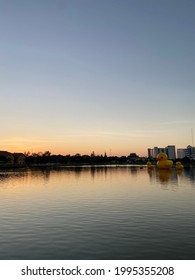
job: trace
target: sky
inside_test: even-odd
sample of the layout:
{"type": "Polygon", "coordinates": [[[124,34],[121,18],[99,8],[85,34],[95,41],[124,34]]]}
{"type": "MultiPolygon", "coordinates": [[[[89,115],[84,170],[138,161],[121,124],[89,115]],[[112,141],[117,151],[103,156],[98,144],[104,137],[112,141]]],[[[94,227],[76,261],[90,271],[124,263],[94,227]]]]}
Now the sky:
{"type": "Polygon", "coordinates": [[[35,0],[31,1],[21,0],[0,0],[0,149],[12,152],[43,152],[48,150],[54,154],[91,154],[94,150],[95,154],[124,155],[134,152],[141,156],[147,155],[147,148],[176,145],[176,148],[184,148],[188,145],[192,145],[195,137],[195,0],[46,0],[35,0]]]}

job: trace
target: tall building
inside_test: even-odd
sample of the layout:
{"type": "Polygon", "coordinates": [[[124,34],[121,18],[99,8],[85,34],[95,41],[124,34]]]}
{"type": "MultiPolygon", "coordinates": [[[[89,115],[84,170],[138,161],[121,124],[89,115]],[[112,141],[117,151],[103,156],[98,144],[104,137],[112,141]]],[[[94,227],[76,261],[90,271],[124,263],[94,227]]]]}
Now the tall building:
{"type": "Polygon", "coordinates": [[[181,159],[185,157],[186,155],[186,149],[182,148],[178,148],[180,149],[177,149],[177,158],[180,158],[181,159]]]}
{"type": "Polygon", "coordinates": [[[159,152],[159,148],[158,147],[154,147],[153,150],[153,157],[156,158],[159,152]]]}
{"type": "Polygon", "coordinates": [[[189,145],[188,145],[186,149],[186,156],[192,159],[195,159],[195,147],[193,147],[189,145]]]}
{"type": "Polygon", "coordinates": [[[160,148],[156,147],[152,148],[148,148],[148,158],[156,158],[159,152],[160,152],[160,148]]]}
{"type": "Polygon", "coordinates": [[[153,154],[153,149],[149,148],[148,149],[148,158],[153,158],[154,157],[153,154]]]}
{"type": "Polygon", "coordinates": [[[177,149],[177,156],[178,158],[182,158],[187,157],[191,159],[195,159],[195,147],[193,147],[189,145],[185,148],[183,148],[177,149]]]}
{"type": "Polygon", "coordinates": [[[176,157],[175,147],[174,145],[170,145],[164,148],[155,147],[153,148],[148,148],[148,157],[151,158],[157,158],[157,155],[161,152],[166,153],[169,159],[175,159],[176,157]]]}
{"type": "Polygon", "coordinates": [[[174,160],[176,159],[176,150],[174,145],[168,145],[165,149],[165,153],[166,153],[169,159],[174,160]]]}

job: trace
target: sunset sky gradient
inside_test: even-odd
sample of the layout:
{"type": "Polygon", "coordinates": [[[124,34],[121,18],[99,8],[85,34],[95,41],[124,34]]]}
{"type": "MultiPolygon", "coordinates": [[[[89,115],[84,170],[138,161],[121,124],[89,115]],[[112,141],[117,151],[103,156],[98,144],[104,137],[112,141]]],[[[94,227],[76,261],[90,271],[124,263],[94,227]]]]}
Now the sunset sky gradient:
{"type": "Polygon", "coordinates": [[[48,150],[55,154],[89,154],[93,151],[97,154],[128,155],[131,151],[141,155],[147,155],[147,147],[174,145],[178,148],[183,148],[192,143],[191,131],[195,131],[195,2],[191,0],[53,0],[35,0],[31,1],[21,0],[0,0],[0,118],[1,122],[0,143],[0,150],[23,152],[25,151],[36,152],[48,150]]]}

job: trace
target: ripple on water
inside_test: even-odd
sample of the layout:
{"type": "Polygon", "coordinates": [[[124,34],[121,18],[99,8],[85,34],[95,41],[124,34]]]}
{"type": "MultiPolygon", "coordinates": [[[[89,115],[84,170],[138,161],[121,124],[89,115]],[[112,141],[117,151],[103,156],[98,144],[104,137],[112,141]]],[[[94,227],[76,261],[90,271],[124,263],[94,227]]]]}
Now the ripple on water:
{"type": "Polygon", "coordinates": [[[8,176],[0,180],[4,187],[0,187],[0,216],[1,226],[0,243],[1,247],[0,258],[5,259],[195,259],[195,242],[194,238],[195,222],[195,207],[194,203],[195,195],[192,176],[188,177],[188,173],[183,175],[182,179],[174,175],[170,181],[162,183],[156,174],[152,175],[148,173],[146,169],[133,169],[133,173],[129,168],[107,168],[106,172],[93,170],[93,174],[87,168],[80,171],[79,175],[73,171],[49,171],[45,179],[45,174],[37,171],[24,172],[18,176],[8,176]]]}

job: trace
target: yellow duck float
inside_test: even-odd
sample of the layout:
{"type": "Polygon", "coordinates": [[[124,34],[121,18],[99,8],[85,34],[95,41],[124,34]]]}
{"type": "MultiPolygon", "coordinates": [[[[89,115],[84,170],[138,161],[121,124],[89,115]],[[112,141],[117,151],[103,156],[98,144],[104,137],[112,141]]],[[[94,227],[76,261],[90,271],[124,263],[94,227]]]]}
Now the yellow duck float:
{"type": "Polygon", "coordinates": [[[152,163],[149,161],[147,163],[147,167],[148,169],[152,169],[154,167],[152,163]]]}
{"type": "Polygon", "coordinates": [[[173,161],[172,160],[168,160],[168,158],[166,154],[161,152],[161,154],[160,152],[157,156],[157,167],[160,169],[171,169],[173,165],[173,161]]]}
{"type": "Polygon", "coordinates": [[[182,166],[181,162],[177,161],[176,164],[176,169],[179,170],[183,170],[183,164],[182,166]]]}

